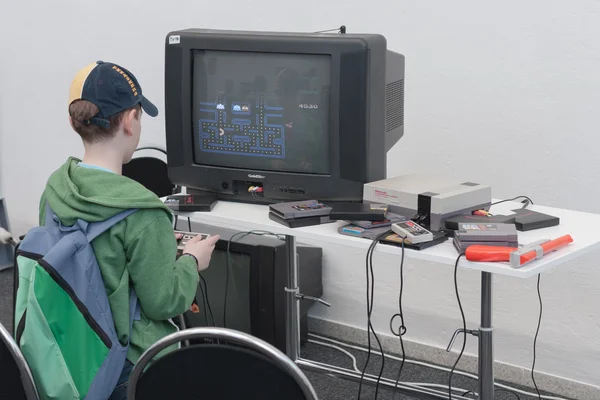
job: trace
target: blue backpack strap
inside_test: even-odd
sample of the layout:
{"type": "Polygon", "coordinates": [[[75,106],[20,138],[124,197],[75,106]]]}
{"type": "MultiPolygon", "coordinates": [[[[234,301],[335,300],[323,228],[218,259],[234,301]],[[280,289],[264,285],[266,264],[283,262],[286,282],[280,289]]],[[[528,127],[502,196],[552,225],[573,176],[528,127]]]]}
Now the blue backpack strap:
{"type": "Polygon", "coordinates": [[[107,220],[93,223],[88,223],[82,220],[77,220],[74,226],[63,226],[60,220],[52,210],[48,203],[46,203],[45,224],[46,227],[57,226],[62,231],[69,231],[80,230],[84,232],[88,241],[91,242],[97,237],[130,215],[137,211],[137,209],[129,209],[115,215],[107,220]]]}
{"type": "MultiPolygon", "coordinates": [[[[130,215],[137,211],[137,209],[128,209],[104,221],[89,224],[86,231],[87,231],[86,235],[88,242],[92,242],[97,237],[130,215]]],[[[132,288],[130,296],[129,309],[130,313],[129,314],[129,332],[132,331],[133,320],[140,320],[140,307],[137,295],[134,288],[132,288]]],[[[130,336],[128,337],[128,344],[130,340],[130,336]]]]}
{"type": "Polygon", "coordinates": [[[132,288],[131,291],[129,306],[129,331],[130,333],[128,337],[128,346],[131,339],[131,335],[133,323],[134,320],[140,320],[140,306],[137,295],[134,288],[132,288]]]}
{"type": "MultiPolygon", "coordinates": [[[[128,209],[104,221],[92,223],[87,226],[86,235],[88,242],[92,242],[97,237],[130,215],[137,211],[137,209],[128,209]]],[[[130,296],[129,309],[129,330],[130,334],[128,338],[128,344],[129,344],[131,336],[133,321],[140,319],[140,306],[137,295],[134,288],[132,288],[130,296]]]]}
{"type": "Polygon", "coordinates": [[[45,226],[49,226],[56,225],[58,221],[55,215],[48,202],[46,200],[46,205],[45,210],[46,208],[45,215],[45,226]]]}
{"type": "Polygon", "coordinates": [[[137,211],[137,209],[129,209],[117,214],[110,218],[104,221],[92,223],[88,225],[86,232],[86,236],[89,242],[91,242],[97,237],[130,215],[137,211]]]}

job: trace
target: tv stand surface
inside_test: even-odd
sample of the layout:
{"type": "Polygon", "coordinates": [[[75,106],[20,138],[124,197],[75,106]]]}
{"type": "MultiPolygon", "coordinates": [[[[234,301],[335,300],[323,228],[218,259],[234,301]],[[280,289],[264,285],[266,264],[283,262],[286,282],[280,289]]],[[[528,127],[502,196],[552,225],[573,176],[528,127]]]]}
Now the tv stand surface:
{"type": "MultiPolygon", "coordinates": [[[[561,221],[559,226],[519,233],[519,243],[530,243],[543,239],[550,239],[570,233],[576,240],[565,249],[545,256],[540,260],[518,269],[507,268],[503,263],[482,263],[470,262],[463,259],[458,263],[461,268],[521,278],[529,278],[581,255],[600,246],[600,237],[594,228],[600,224],[600,215],[582,212],[535,205],[529,207],[533,210],[559,217],[561,221]]],[[[220,200],[210,212],[186,213],[178,213],[181,218],[189,217],[194,221],[240,231],[261,230],[284,235],[294,235],[300,242],[326,248],[333,245],[356,248],[367,250],[371,243],[367,240],[338,234],[338,228],[347,223],[342,221],[314,226],[299,228],[289,228],[268,218],[269,207],[265,205],[226,201],[220,200]]],[[[453,268],[458,254],[450,240],[422,251],[406,249],[406,259],[423,260],[442,264],[453,268]]],[[[510,214],[510,210],[521,207],[522,204],[515,202],[506,202],[493,206],[496,214],[510,214]]],[[[376,252],[399,256],[401,255],[401,247],[381,244],[376,247],[376,252]]],[[[335,259],[338,255],[332,255],[335,259]]]]}

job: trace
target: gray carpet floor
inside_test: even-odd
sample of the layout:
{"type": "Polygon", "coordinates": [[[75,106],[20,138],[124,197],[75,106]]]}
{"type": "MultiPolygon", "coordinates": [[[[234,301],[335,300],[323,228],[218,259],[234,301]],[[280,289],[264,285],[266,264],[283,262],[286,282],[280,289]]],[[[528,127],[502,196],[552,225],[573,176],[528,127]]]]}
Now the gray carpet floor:
{"type": "MultiPolygon", "coordinates": [[[[306,372],[316,391],[320,400],[348,400],[357,398],[359,383],[312,372],[306,372]]],[[[341,351],[309,341],[302,346],[301,352],[302,358],[350,369],[353,369],[352,359],[341,351]]],[[[13,274],[12,270],[0,271],[0,322],[12,333],[13,274]]],[[[424,382],[448,385],[448,372],[406,363],[403,368],[401,380],[407,382],[424,382]]],[[[384,400],[413,400],[423,398],[412,394],[397,393],[380,386],[377,399],[384,400]]],[[[453,375],[453,386],[462,388],[466,390],[477,390],[477,380],[459,375],[453,375]]],[[[395,381],[401,362],[386,358],[383,376],[395,381]]],[[[496,394],[496,400],[535,400],[539,397],[528,396],[499,391],[496,394]]],[[[371,357],[367,371],[368,374],[378,375],[381,367],[381,357],[377,355],[375,350],[371,357]]],[[[355,357],[358,368],[362,371],[367,354],[361,351],[341,346],[355,357]]],[[[375,399],[375,387],[363,384],[361,399],[375,399]]],[[[531,389],[519,388],[527,391],[531,393],[531,389]]],[[[475,398],[471,394],[465,397],[475,398]]],[[[447,389],[440,388],[439,390],[446,391],[447,389]]],[[[311,338],[313,340],[321,341],[322,340],[311,338]]]]}
{"type": "MultiPolygon", "coordinates": [[[[317,373],[306,372],[319,396],[319,399],[338,400],[357,399],[359,384],[317,373]]],[[[309,342],[302,347],[301,352],[303,358],[333,365],[353,370],[352,358],[338,350],[309,342]]],[[[405,363],[402,370],[401,381],[417,383],[432,383],[445,385],[445,388],[435,388],[446,393],[449,375],[447,372],[408,363],[405,363]]],[[[395,396],[393,390],[380,386],[378,400],[410,400],[423,398],[415,395],[397,393],[395,396]]],[[[477,380],[459,375],[453,374],[452,386],[467,391],[477,391],[477,380]]],[[[396,381],[401,362],[386,357],[383,377],[396,381]]],[[[510,393],[498,388],[495,395],[495,400],[537,400],[538,396],[527,396],[520,393],[510,393]]],[[[381,359],[375,347],[374,351],[371,355],[367,373],[378,376],[381,368],[381,359]]],[[[353,355],[356,359],[357,366],[361,372],[368,355],[364,352],[343,346],[339,346],[353,355]]],[[[375,387],[363,385],[361,399],[375,399],[375,387]]],[[[534,392],[531,388],[515,387],[526,392],[534,392]]],[[[475,399],[474,395],[468,395],[464,397],[475,399]]],[[[541,392],[542,395],[551,395],[553,394],[541,392]]],[[[457,392],[452,395],[465,393],[457,392]]]]}
{"type": "Polygon", "coordinates": [[[10,332],[12,332],[13,296],[13,269],[6,270],[0,271],[0,323],[10,332]]]}

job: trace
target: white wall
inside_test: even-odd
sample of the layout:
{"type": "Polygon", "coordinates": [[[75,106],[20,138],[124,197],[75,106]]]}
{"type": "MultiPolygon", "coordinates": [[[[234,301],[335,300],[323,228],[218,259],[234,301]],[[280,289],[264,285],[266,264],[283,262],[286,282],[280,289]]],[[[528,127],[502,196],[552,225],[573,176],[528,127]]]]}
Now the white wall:
{"type": "MultiPolygon", "coordinates": [[[[2,152],[3,147],[2,142],[3,144],[3,136],[4,138],[2,119],[2,97],[1,88],[0,91],[0,200],[4,197],[2,189],[2,183],[3,167],[2,158],[3,150],[2,152]]],[[[0,73],[1,75],[1,71],[0,69],[0,73]]]]}
{"type": "MultiPolygon", "coordinates": [[[[99,59],[118,62],[135,72],[146,93],[163,111],[163,40],[167,31],[189,27],[315,31],[346,24],[349,31],[380,32],[388,38],[388,47],[406,55],[406,134],[389,156],[390,175],[418,170],[434,172],[441,169],[460,178],[492,183],[495,198],[524,194],[543,204],[600,213],[600,189],[595,184],[600,160],[596,155],[600,90],[600,2],[589,0],[547,0],[488,2],[459,0],[453,1],[322,1],[283,2],[273,0],[234,2],[180,1],[171,4],[161,1],[51,1],[19,2],[0,0],[0,91],[1,175],[14,229],[20,233],[36,223],[38,197],[50,172],[71,155],[81,155],[81,144],[68,127],[66,101],[70,81],[78,68],[99,59]]],[[[596,284],[600,279],[594,255],[544,276],[542,285],[547,306],[540,341],[539,369],[600,386],[600,312],[596,306],[600,299],[596,284]]],[[[536,304],[534,281],[520,282],[500,278],[496,293],[498,301],[505,300],[497,318],[499,330],[498,358],[519,365],[530,365],[530,336],[535,328],[536,304]]],[[[442,327],[459,326],[449,273],[414,266],[410,267],[413,281],[406,305],[417,319],[419,315],[448,318],[442,327]]],[[[472,322],[476,320],[478,277],[468,275],[462,283],[472,322]]],[[[154,120],[144,119],[146,141],[164,143],[163,115],[154,120]]],[[[440,334],[434,325],[418,330],[420,341],[443,346],[448,333],[440,334]]],[[[358,288],[364,283],[362,274],[355,274],[347,285],[358,288]]]]}

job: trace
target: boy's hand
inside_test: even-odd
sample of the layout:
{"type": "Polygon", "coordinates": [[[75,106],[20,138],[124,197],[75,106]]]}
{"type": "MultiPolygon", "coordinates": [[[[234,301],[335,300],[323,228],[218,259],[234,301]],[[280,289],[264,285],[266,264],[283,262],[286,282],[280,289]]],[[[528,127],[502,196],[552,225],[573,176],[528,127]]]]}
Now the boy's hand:
{"type": "Polygon", "coordinates": [[[211,259],[212,253],[215,247],[216,243],[220,239],[220,235],[211,236],[203,241],[200,235],[198,235],[188,241],[185,246],[183,250],[183,254],[191,254],[197,259],[198,263],[198,270],[199,272],[208,268],[211,259]]]}

